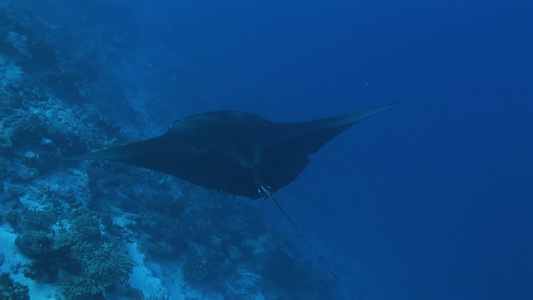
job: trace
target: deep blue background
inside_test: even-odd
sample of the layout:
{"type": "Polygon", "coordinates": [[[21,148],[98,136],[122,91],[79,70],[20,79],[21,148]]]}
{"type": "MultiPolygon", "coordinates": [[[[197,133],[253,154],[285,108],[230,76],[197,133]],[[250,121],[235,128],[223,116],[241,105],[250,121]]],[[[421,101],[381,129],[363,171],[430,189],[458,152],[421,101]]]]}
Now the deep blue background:
{"type": "MultiPolygon", "coordinates": [[[[132,30],[129,52],[151,61],[162,101],[153,106],[169,125],[174,118],[206,110],[233,109],[252,111],[276,121],[306,120],[398,102],[404,104],[358,124],[334,140],[313,157],[310,166],[294,183],[275,196],[334,266],[348,295],[365,299],[533,299],[533,120],[533,83],[533,26],[524,3],[507,1],[401,1],[182,1],[159,0],[146,3],[139,1],[91,4],[80,4],[99,21],[122,33],[126,40],[132,30]]],[[[268,220],[292,230],[270,203],[260,203],[268,220]]]]}

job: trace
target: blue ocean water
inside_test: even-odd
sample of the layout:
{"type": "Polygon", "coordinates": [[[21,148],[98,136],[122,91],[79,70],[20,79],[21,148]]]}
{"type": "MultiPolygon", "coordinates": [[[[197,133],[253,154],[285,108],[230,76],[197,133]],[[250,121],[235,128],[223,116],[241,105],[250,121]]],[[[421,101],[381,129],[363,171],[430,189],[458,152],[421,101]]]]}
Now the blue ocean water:
{"type": "MultiPolygon", "coordinates": [[[[526,4],[520,1],[448,1],[439,4],[422,1],[169,1],[56,1],[48,12],[30,2],[0,1],[14,11],[26,11],[36,31],[46,32],[54,45],[83,45],[88,53],[98,52],[96,83],[90,93],[107,105],[106,116],[139,128],[140,136],[149,137],[162,133],[174,119],[196,113],[215,110],[241,110],[257,113],[271,121],[290,122],[309,120],[399,102],[404,104],[355,125],[312,156],[310,166],[291,184],[274,195],[322,254],[338,276],[341,293],[345,299],[533,299],[533,124],[530,117],[533,112],[533,25],[526,4]],[[114,100],[127,103],[131,110],[125,111],[114,100]],[[123,82],[100,79],[122,76],[123,82]]],[[[314,254],[271,202],[262,201],[251,204],[262,212],[264,224],[283,230],[307,257],[320,265],[314,254]]],[[[81,68],[82,77],[89,78],[92,71],[81,68]]]]}

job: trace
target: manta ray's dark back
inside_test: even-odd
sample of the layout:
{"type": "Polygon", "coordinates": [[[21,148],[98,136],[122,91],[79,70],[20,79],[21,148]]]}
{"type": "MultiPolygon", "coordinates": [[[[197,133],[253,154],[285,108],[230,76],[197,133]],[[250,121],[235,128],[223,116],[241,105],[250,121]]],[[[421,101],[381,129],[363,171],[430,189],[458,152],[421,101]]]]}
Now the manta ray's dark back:
{"type": "Polygon", "coordinates": [[[223,111],[198,114],[176,121],[166,133],[159,137],[74,157],[68,160],[109,160],[142,167],[166,173],[200,186],[254,199],[264,196],[264,192],[272,193],[291,183],[306,167],[309,162],[308,155],[314,153],[334,137],[354,124],[367,117],[398,105],[394,104],[387,106],[313,121],[297,123],[274,123],[254,114],[245,112],[223,111]]]}

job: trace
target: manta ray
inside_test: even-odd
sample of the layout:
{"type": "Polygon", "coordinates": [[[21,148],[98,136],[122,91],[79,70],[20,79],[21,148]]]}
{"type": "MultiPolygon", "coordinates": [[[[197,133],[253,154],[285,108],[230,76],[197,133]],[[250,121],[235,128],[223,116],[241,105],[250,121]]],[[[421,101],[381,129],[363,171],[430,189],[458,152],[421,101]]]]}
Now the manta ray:
{"type": "Polygon", "coordinates": [[[199,186],[253,199],[268,198],[270,194],[276,192],[290,183],[306,168],[310,161],[309,155],[315,153],[330,140],[354,124],[370,116],[398,105],[399,103],[367,110],[313,121],[294,123],[278,123],[267,120],[253,113],[234,111],[220,111],[197,114],[175,121],[166,133],[158,137],[69,158],[66,160],[105,160],[124,163],[157,171],[171,175],[199,186]]]}
{"type": "MultiPolygon", "coordinates": [[[[105,160],[124,163],[157,171],[171,175],[199,186],[253,199],[264,198],[272,199],[284,214],[325,263],[324,259],[273,197],[271,194],[292,183],[310,162],[309,155],[316,152],[333,138],[356,123],[370,116],[399,105],[397,103],[372,109],[312,121],[293,123],[279,123],[270,121],[252,113],[236,111],[220,111],[197,114],[175,121],[166,133],[158,137],[69,158],[66,160],[105,160]]],[[[336,274],[328,267],[335,278],[336,274]]]]}

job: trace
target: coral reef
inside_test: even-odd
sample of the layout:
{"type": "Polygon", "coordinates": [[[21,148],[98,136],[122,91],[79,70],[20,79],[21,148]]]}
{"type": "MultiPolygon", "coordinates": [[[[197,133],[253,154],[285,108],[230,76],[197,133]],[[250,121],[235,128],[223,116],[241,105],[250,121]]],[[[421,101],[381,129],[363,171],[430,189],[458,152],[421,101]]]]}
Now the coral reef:
{"type": "Polygon", "coordinates": [[[28,17],[65,9],[49,3],[50,8],[36,2],[32,8],[15,1],[11,12],[0,12],[0,190],[3,226],[16,233],[12,247],[23,259],[18,260],[7,255],[2,270],[17,271],[34,284],[29,289],[12,281],[8,273],[0,277],[0,299],[28,299],[28,292],[34,292],[40,283],[46,283],[55,288],[55,297],[59,299],[99,299],[103,298],[152,299],[175,298],[206,299],[338,299],[335,285],[329,283],[322,272],[306,262],[285,236],[266,228],[257,212],[247,201],[216,192],[204,190],[170,177],[149,171],[103,162],[63,162],[61,158],[130,141],[160,130],[154,118],[127,103],[126,99],[137,92],[136,83],[128,82],[103,63],[109,61],[105,56],[114,51],[101,45],[97,47],[83,38],[84,34],[98,37],[102,28],[77,25],[75,17],[67,21],[79,31],[74,35],[61,37],[73,43],[60,43],[55,35],[57,30],[47,32],[48,24],[41,23],[44,18],[28,17]],[[143,132],[131,124],[149,124],[143,132]]]}
{"type": "Polygon", "coordinates": [[[5,170],[6,172],[7,166],[7,159],[0,155],[0,174],[4,174],[5,170]]]}
{"type": "Polygon", "coordinates": [[[23,254],[31,258],[44,258],[49,255],[52,250],[52,239],[45,232],[41,231],[36,231],[30,230],[21,235],[18,235],[15,241],[15,244],[23,254]]]}
{"type": "Polygon", "coordinates": [[[88,243],[82,242],[71,248],[71,257],[80,265],[75,275],[63,282],[61,289],[63,296],[67,299],[87,299],[89,296],[103,294],[106,290],[120,285],[126,283],[132,271],[133,266],[131,260],[127,255],[120,253],[114,249],[112,244],[107,242],[102,244],[97,248],[88,243]]]}
{"type": "Polygon", "coordinates": [[[210,273],[208,269],[206,260],[198,257],[196,255],[192,255],[183,266],[183,270],[185,275],[188,280],[194,283],[200,283],[207,279],[210,273]]]}
{"type": "Polygon", "coordinates": [[[132,261],[128,256],[117,251],[115,245],[105,239],[100,231],[101,223],[97,216],[83,209],[79,212],[75,212],[75,217],[71,220],[69,229],[60,233],[57,239],[53,239],[50,235],[42,231],[29,230],[17,237],[15,244],[23,254],[35,260],[30,264],[25,266],[24,273],[26,277],[45,282],[57,282],[59,270],[63,270],[67,278],[61,285],[61,290],[65,299],[85,299],[90,296],[104,293],[107,289],[111,289],[126,283],[132,271],[132,261]]]}
{"type": "Polygon", "coordinates": [[[0,276],[0,298],[7,300],[29,300],[30,298],[28,293],[29,291],[28,287],[22,285],[12,280],[7,273],[2,273],[0,276]]]}

